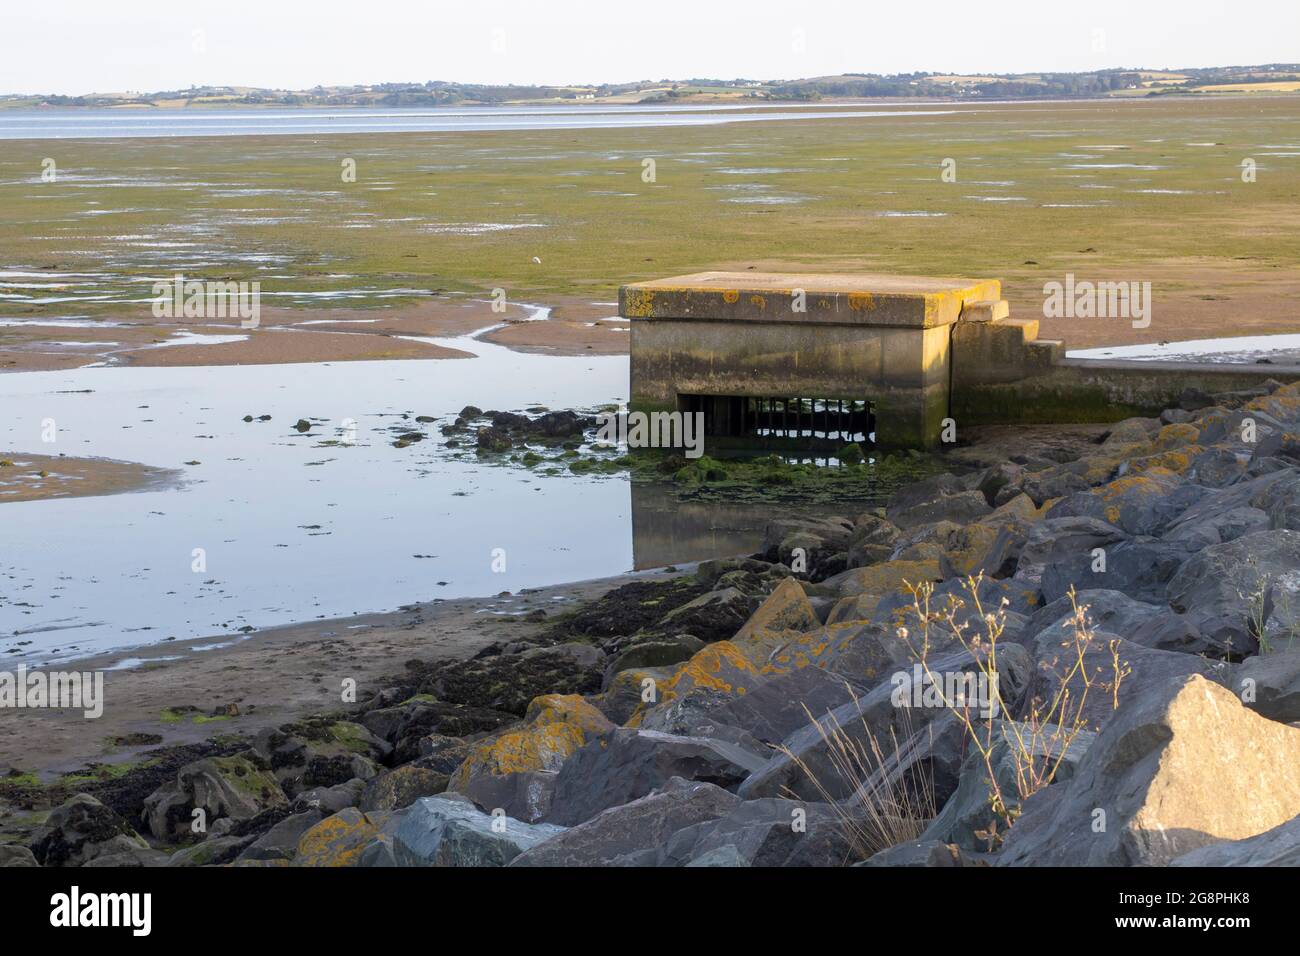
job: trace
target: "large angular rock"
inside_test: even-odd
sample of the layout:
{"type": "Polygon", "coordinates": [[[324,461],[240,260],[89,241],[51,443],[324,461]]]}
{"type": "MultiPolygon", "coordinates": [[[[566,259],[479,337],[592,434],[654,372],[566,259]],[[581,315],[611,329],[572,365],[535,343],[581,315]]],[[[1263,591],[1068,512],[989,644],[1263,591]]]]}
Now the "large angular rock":
{"type": "Polygon", "coordinates": [[[1040,586],[1044,599],[1050,603],[1068,594],[1071,588],[1078,590],[1106,589],[1117,590],[1137,600],[1155,604],[1165,599],[1167,585],[1194,552],[1194,547],[1185,542],[1164,540],[1150,537],[1135,537],[1104,548],[1104,565],[1090,552],[1083,552],[1062,558],[1046,566],[1041,575],[1040,586]]]}
{"type": "Polygon", "coordinates": [[[742,641],[750,639],[761,632],[806,632],[818,627],[820,622],[801,584],[795,578],[787,578],[779,583],[763,601],[739,630],[728,636],[731,640],[742,641]]]}
{"type": "Polygon", "coordinates": [[[184,766],[177,773],[175,780],[165,784],[145,799],[143,817],[153,835],[164,840],[183,839],[191,835],[195,809],[203,809],[205,825],[209,828],[219,819],[246,820],[272,808],[286,806],[288,802],[266,760],[252,749],[232,756],[207,758],[184,766]]]}
{"type": "Polygon", "coordinates": [[[362,811],[391,811],[405,808],[421,797],[434,795],[446,791],[449,780],[449,775],[410,764],[385,772],[370,781],[357,804],[362,811]]]}
{"type": "Polygon", "coordinates": [[[1103,729],[1069,781],[1037,793],[1027,801],[999,856],[998,865],[1163,865],[1204,845],[1256,836],[1300,814],[1300,730],[1270,721],[1247,710],[1230,691],[1195,674],[1178,678],[1130,699],[1103,729]]]}
{"type": "Polygon", "coordinates": [[[88,794],[77,794],[50,812],[45,821],[31,836],[30,848],[36,860],[43,866],[80,866],[100,856],[119,854],[126,851],[147,849],[148,845],[130,825],[113,811],[88,794]]]}
{"type": "Polygon", "coordinates": [[[0,845],[0,868],[33,868],[41,866],[34,855],[28,847],[10,844],[0,845]]]}
{"type": "Polygon", "coordinates": [[[840,813],[826,804],[768,798],[741,802],[718,819],[699,823],[680,829],[664,842],[653,863],[660,866],[687,866],[710,859],[713,855],[723,851],[744,865],[759,867],[790,866],[842,866],[855,861],[855,851],[840,813]]]}
{"type": "Polygon", "coordinates": [[[526,725],[478,742],[450,779],[447,789],[464,794],[489,811],[500,809],[508,816],[531,823],[543,820],[549,809],[557,773],[567,759],[593,739],[613,730],[614,726],[599,710],[577,695],[545,695],[535,699],[529,706],[526,725]]]}
{"type": "Polygon", "coordinates": [[[1189,559],[1169,581],[1166,595],[1170,606],[1195,618],[1203,634],[1250,653],[1262,633],[1266,641],[1284,641],[1292,635],[1300,635],[1300,531],[1281,530],[1252,533],[1205,549],[1189,559]]]}
{"type": "Polygon", "coordinates": [[[895,510],[892,505],[887,512],[888,519],[899,528],[905,530],[921,525],[942,521],[950,521],[960,525],[975,522],[991,512],[992,508],[981,491],[963,491],[956,494],[940,496],[930,501],[918,504],[904,510],[895,510]]]}
{"type": "Polygon", "coordinates": [[[171,855],[165,865],[169,867],[188,867],[219,866],[234,862],[239,856],[254,840],[254,836],[227,836],[211,835],[200,843],[182,849],[171,855]]]}
{"type": "Polygon", "coordinates": [[[292,860],[296,854],[298,846],[304,834],[323,819],[323,814],[317,810],[309,810],[289,815],[274,825],[240,853],[238,860],[292,860]]]}
{"type": "MultiPolygon", "coordinates": [[[[1094,482],[1062,465],[1058,465],[1023,475],[1018,484],[1018,491],[1028,496],[1036,506],[1042,507],[1046,502],[1088,489],[1094,482]]],[[[1017,486],[1009,486],[1002,489],[995,500],[995,504],[1001,504],[1007,495],[1016,491],[1017,486]]]]}
{"type": "Polygon", "coordinates": [[[1244,505],[1216,511],[1203,515],[1180,520],[1163,533],[1165,540],[1189,543],[1198,550],[1234,540],[1248,534],[1271,529],[1268,515],[1260,509],[1244,505]]]}
{"type": "Polygon", "coordinates": [[[1300,867],[1300,815],[1264,833],[1241,840],[1217,843],[1194,850],[1171,861],[1170,865],[1176,867],[1271,867],[1275,866],[1300,867]]]}
{"type": "Polygon", "coordinates": [[[1233,646],[1220,640],[1208,638],[1202,633],[1194,618],[1170,611],[1152,617],[1133,626],[1125,636],[1134,643],[1157,649],[1199,655],[1217,659],[1227,659],[1235,653],[1233,646]]]}
{"type": "Polygon", "coordinates": [[[897,514],[944,497],[961,494],[967,490],[966,486],[960,478],[948,472],[942,472],[936,475],[915,482],[911,482],[895,491],[886,506],[886,515],[897,514]]]}
{"type": "Polygon", "coordinates": [[[691,707],[668,707],[646,720],[646,728],[691,736],[719,737],[718,727],[741,728],[756,745],[750,748],[761,753],[763,744],[776,744],[809,721],[807,714],[822,715],[865,693],[868,687],[862,683],[849,680],[827,669],[805,666],[760,682],[743,694],[715,696],[697,699],[691,707]]]}
{"type": "Polygon", "coordinates": [[[497,867],[506,865],[521,853],[563,832],[565,828],[548,824],[527,824],[501,814],[491,815],[479,811],[469,799],[458,794],[445,794],[419,800],[406,811],[392,833],[392,846],[395,863],[408,867],[497,867]]]}
{"type": "Polygon", "coordinates": [[[1085,611],[1087,623],[1096,630],[1103,630],[1131,640],[1130,633],[1155,616],[1170,613],[1167,607],[1138,601],[1121,592],[1108,589],[1090,589],[1076,592],[1074,604],[1068,595],[1057,599],[1039,609],[1032,615],[1020,635],[1021,642],[1029,644],[1044,631],[1060,631],[1063,637],[1070,629],[1076,605],[1085,611]]]}
{"type": "Polygon", "coordinates": [[[862,568],[852,569],[827,580],[824,584],[836,587],[841,598],[828,616],[828,623],[839,623],[851,621],[873,621],[878,607],[886,598],[898,602],[911,603],[912,589],[928,582],[935,582],[942,579],[938,559],[890,561],[862,568]]]}
{"type": "Polygon", "coordinates": [[[1253,657],[1238,666],[1231,686],[1236,690],[1246,706],[1265,717],[1284,723],[1300,722],[1300,646],[1253,657]]]}
{"type": "Polygon", "coordinates": [[[863,514],[855,521],[848,545],[847,556],[847,567],[852,568],[862,567],[888,560],[892,554],[900,535],[899,529],[891,522],[874,514],[863,514]]]}
{"type": "Polygon", "coordinates": [[[628,803],[605,810],[586,822],[571,828],[527,850],[512,861],[510,866],[598,866],[613,865],[630,856],[656,850],[674,833],[689,826],[720,818],[740,803],[735,795],[712,784],[673,777],[662,788],[628,803]]]}
{"type": "MultiPolygon", "coordinates": [[[[1020,790],[1023,783],[1053,772],[1053,786],[1069,779],[1096,736],[1085,730],[1074,731],[1052,724],[1029,724],[999,720],[993,726],[992,744],[989,761],[993,768],[998,792],[1008,810],[1015,812],[1021,804],[1020,790]]],[[[994,789],[983,754],[971,750],[961,770],[960,782],[939,813],[920,836],[921,841],[929,840],[971,851],[989,851],[989,840],[976,835],[980,832],[1005,828],[1000,817],[993,810],[994,789]]]]}
{"type": "Polygon", "coordinates": [[[1160,535],[1168,525],[1206,494],[1205,489],[1192,484],[1165,468],[1153,467],[1139,474],[1129,474],[1095,488],[1076,493],[1053,506],[1047,513],[1048,520],[1072,516],[1092,517],[1117,527],[1129,535],[1160,535]]]}
{"type": "Polygon", "coordinates": [[[817,577],[817,572],[837,555],[842,555],[848,548],[853,525],[845,518],[824,518],[796,516],[770,521],[765,529],[761,553],[768,560],[794,567],[796,549],[802,549],[803,571],[817,577]]]}
{"type": "Polygon", "coordinates": [[[854,865],[868,867],[943,868],[988,866],[986,861],[963,851],[960,847],[935,840],[922,839],[903,843],[878,852],[866,860],[854,865]]]}
{"type": "Polygon", "coordinates": [[[1048,565],[1070,559],[1082,554],[1091,555],[1095,548],[1107,548],[1122,541],[1127,537],[1122,530],[1100,519],[1085,516],[1077,517],[1046,518],[1033,526],[1021,551],[1016,576],[1037,583],[1048,565]]]}
{"type": "Polygon", "coordinates": [[[594,740],[570,757],[557,774],[547,822],[570,826],[585,822],[603,810],[630,802],[666,785],[673,776],[712,783],[725,789],[733,789],[762,761],[740,746],[714,739],[676,736],[653,731],[619,728],[594,740]]]}
{"type": "Polygon", "coordinates": [[[1190,654],[1164,651],[1136,644],[1104,631],[1094,631],[1083,646],[1082,670],[1078,669],[1079,646],[1071,630],[1050,629],[1040,634],[1034,644],[1035,672],[1022,715],[1036,707],[1042,719],[1072,721],[1077,717],[1089,731],[1101,729],[1114,714],[1116,698],[1119,704],[1147,695],[1176,678],[1196,674],[1226,686],[1232,682],[1234,665],[1190,654]],[[1068,714],[1046,713],[1052,702],[1068,698],[1068,714]],[[1117,694],[1114,689],[1116,661],[1122,671],[1117,694]],[[1092,685],[1091,689],[1085,688],[1085,674],[1092,685]]]}
{"type": "Polygon", "coordinates": [[[344,783],[329,787],[319,787],[301,792],[294,799],[292,806],[293,812],[301,812],[308,809],[317,809],[326,815],[336,813],[348,807],[354,807],[359,803],[367,785],[361,778],[355,778],[344,783]]]}
{"type": "Polygon", "coordinates": [[[382,818],[372,816],[354,808],[348,808],[323,819],[305,831],[299,840],[292,864],[298,867],[323,867],[338,868],[359,866],[363,852],[377,837],[383,822],[382,818]]]}
{"type": "MultiPolygon", "coordinates": [[[[810,667],[829,669],[854,641],[858,630],[852,627],[820,627],[802,633],[791,629],[777,630],[748,624],[732,639],[707,645],[664,679],[649,673],[618,675],[625,692],[643,693],[649,688],[651,700],[638,702],[624,724],[678,734],[696,734],[695,726],[713,721],[711,709],[754,692],[764,684],[789,673],[810,667]]],[[[625,713],[624,707],[613,708],[609,699],[600,702],[607,712],[625,713]]],[[[810,607],[799,610],[800,623],[805,623],[810,607]]],[[[789,603],[803,605],[801,597],[789,603]]]]}
{"type": "MultiPolygon", "coordinates": [[[[936,718],[949,712],[942,703],[932,706],[916,706],[910,691],[914,675],[910,669],[900,669],[898,675],[881,683],[867,695],[847,703],[805,725],[784,739],[783,751],[775,754],[744,781],[737,793],[744,799],[793,795],[805,800],[825,800],[824,793],[839,800],[852,794],[860,780],[847,778],[838,770],[830,741],[839,731],[862,753],[871,754],[875,746],[887,753],[893,749],[892,741],[908,741],[936,718]]],[[[998,648],[999,692],[1010,708],[1018,705],[1031,676],[1032,658],[1021,645],[1007,644],[998,648]]],[[[934,655],[929,662],[931,672],[942,680],[962,674],[977,674],[981,664],[966,650],[934,655]]]]}
{"type": "Polygon", "coordinates": [[[678,634],[662,637],[656,635],[644,640],[636,640],[611,657],[606,666],[601,693],[608,691],[618,674],[625,671],[667,667],[686,661],[705,646],[704,642],[690,634],[678,634]]]}

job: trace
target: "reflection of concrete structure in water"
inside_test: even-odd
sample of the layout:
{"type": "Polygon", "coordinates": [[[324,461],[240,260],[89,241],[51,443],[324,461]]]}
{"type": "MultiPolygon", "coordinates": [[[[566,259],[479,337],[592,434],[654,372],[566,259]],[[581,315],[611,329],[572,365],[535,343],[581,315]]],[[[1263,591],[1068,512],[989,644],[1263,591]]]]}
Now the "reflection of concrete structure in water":
{"type": "Polygon", "coordinates": [[[731,504],[711,502],[682,502],[677,495],[677,489],[670,485],[631,481],[631,488],[634,568],[638,570],[723,556],[755,553],[760,547],[765,526],[771,515],[767,509],[757,508],[751,504],[731,504]]]}
{"type": "Polygon", "coordinates": [[[631,320],[630,404],[633,409],[704,412],[706,439],[712,449],[737,444],[768,445],[775,438],[813,445],[863,440],[873,432],[878,446],[932,448],[940,442],[947,418],[959,426],[1002,423],[1111,421],[1175,407],[1184,388],[1218,393],[1259,386],[1269,378],[1300,379],[1300,367],[1108,361],[1064,357],[1061,342],[1038,339],[1038,319],[1010,319],[999,281],[892,276],[708,272],[623,286],[619,314],[631,320]]]}

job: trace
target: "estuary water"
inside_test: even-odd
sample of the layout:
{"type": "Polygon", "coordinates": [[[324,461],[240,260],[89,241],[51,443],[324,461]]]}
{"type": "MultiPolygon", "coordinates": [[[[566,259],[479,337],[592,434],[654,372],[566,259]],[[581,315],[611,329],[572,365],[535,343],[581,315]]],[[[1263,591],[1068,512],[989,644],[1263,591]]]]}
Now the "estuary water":
{"type": "Polygon", "coordinates": [[[69,108],[0,110],[0,139],[130,138],[265,135],[315,135],[373,133],[612,128],[713,125],[722,123],[938,115],[954,112],[946,109],[839,109],[770,104],[630,105],[408,108],[294,109],[257,109],[69,108]]]}

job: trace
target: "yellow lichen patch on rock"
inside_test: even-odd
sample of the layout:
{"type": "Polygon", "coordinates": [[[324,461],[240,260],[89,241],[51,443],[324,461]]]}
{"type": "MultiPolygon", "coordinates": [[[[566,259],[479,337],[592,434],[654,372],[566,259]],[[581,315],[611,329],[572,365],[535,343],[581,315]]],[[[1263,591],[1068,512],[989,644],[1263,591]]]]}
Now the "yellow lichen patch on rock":
{"type": "Polygon", "coordinates": [[[1163,426],[1153,443],[1156,449],[1163,451],[1194,443],[1199,439],[1200,430],[1191,424],[1185,423],[1177,423],[1163,426]]]}
{"type": "Polygon", "coordinates": [[[1006,523],[1014,524],[1019,521],[1030,522],[1036,522],[1044,516],[1047,506],[1037,507],[1028,495],[1020,493],[996,508],[990,513],[978,519],[977,524],[988,525],[998,525],[1006,523]]]}
{"type": "Polygon", "coordinates": [[[376,838],[379,832],[379,827],[358,809],[347,808],[321,821],[304,833],[299,840],[294,866],[329,867],[348,867],[356,865],[364,848],[376,838]]]}
{"type": "Polygon", "coordinates": [[[733,639],[738,643],[743,642],[758,631],[783,631],[790,630],[802,632],[817,627],[820,622],[801,584],[795,578],[784,578],[750,617],[733,639]]]}
{"type": "Polygon", "coordinates": [[[590,734],[598,734],[612,729],[610,723],[599,710],[580,695],[547,694],[536,697],[530,703],[525,714],[525,721],[531,724],[539,724],[561,722],[569,723],[590,734]]]}
{"type": "Polygon", "coordinates": [[[666,682],[672,674],[672,670],[665,667],[633,668],[622,670],[615,674],[604,691],[592,698],[593,702],[611,722],[630,726],[637,725],[647,691],[652,690],[666,682]]]}
{"type": "Polygon", "coordinates": [[[888,592],[905,588],[905,583],[918,584],[925,581],[936,581],[941,580],[937,561],[928,560],[916,561],[899,560],[886,562],[863,568],[855,569],[841,580],[838,592],[845,597],[874,594],[881,597],[888,592]]]}
{"type": "Polygon", "coordinates": [[[1252,400],[1243,407],[1247,410],[1263,412],[1281,420],[1293,419],[1300,414],[1300,396],[1293,390],[1297,388],[1296,383],[1279,389],[1271,395],[1258,397],[1252,400]]]}
{"type": "Polygon", "coordinates": [[[946,553],[953,569],[960,575],[964,576],[973,572],[989,553],[999,533],[999,529],[985,524],[972,524],[962,528],[948,537],[946,553]]]}
{"type": "MultiPolygon", "coordinates": [[[[666,680],[656,682],[654,700],[641,702],[624,726],[639,727],[646,712],[660,705],[699,690],[717,694],[744,694],[756,681],[761,680],[760,667],[751,661],[746,651],[732,641],[721,641],[706,646],[680,665],[666,680]]],[[[753,654],[769,632],[758,632],[749,639],[749,653],[753,654]]]]}
{"type": "Polygon", "coordinates": [[[1138,473],[1149,472],[1155,469],[1167,471],[1177,474],[1182,474],[1191,466],[1192,460],[1204,450],[1203,446],[1193,444],[1175,449],[1171,449],[1161,453],[1143,458],[1135,459],[1129,462],[1129,467],[1132,472],[1138,473]]]}
{"type": "Polygon", "coordinates": [[[912,588],[928,581],[935,582],[943,580],[937,560],[900,561],[888,562],[856,570],[840,584],[840,593],[845,596],[833,607],[827,623],[840,623],[850,621],[868,621],[873,618],[877,607],[883,598],[890,595],[902,597],[910,601],[912,588]]]}
{"type": "Polygon", "coordinates": [[[1107,502],[1134,493],[1148,495],[1162,493],[1167,489],[1165,483],[1157,483],[1151,479],[1173,475],[1168,469],[1156,466],[1149,469],[1143,474],[1125,476],[1093,489],[1089,492],[1107,502]]]}
{"type": "Polygon", "coordinates": [[[1143,457],[1154,452],[1154,446],[1149,442],[1141,442],[1112,447],[1107,445],[1105,452],[1081,458],[1070,465],[1070,470],[1086,480],[1089,484],[1098,485],[1107,481],[1123,463],[1137,457],[1143,457]]]}
{"type": "Polygon", "coordinates": [[[527,713],[528,725],[480,742],[454,772],[448,788],[462,793],[474,777],[483,774],[499,776],[536,771],[557,771],[568,756],[585,745],[592,738],[613,729],[614,725],[595,707],[578,695],[543,695],[531,701],[527,713]]]}

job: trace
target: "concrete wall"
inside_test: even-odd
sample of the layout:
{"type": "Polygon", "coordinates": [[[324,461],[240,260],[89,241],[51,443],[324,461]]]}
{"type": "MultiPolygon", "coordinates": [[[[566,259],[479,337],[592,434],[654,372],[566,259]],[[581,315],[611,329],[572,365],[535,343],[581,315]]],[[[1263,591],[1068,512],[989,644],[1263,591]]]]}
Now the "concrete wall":
{"type": "Polygon", "coordinates": [[[773,323],[741,327],[733,323],[697,319],[689,322],[657,321],[631,324],[632,369],[631,374],[632,407],[642,410],[677,409],[677,395],[804,397],[869,400],[875,407],[878,443],[899,447],[926,447],[936,442],[941,420],[947,415],[949,383],[949,327],[926,329],[773,323]]]}
{"type": "Polygon", "coordinates": [[[1178,406],[1181,393],[1190,387],[1210,394],[1255,388],[1272,379],[1286,383],[1300,378],[1300,367],[1065,359],[1016,381],[966,381],[952,393],[952,414],[959,424],[1106,422],[1139,415],[1155,415],[1166,408],[1178,406]]]}

